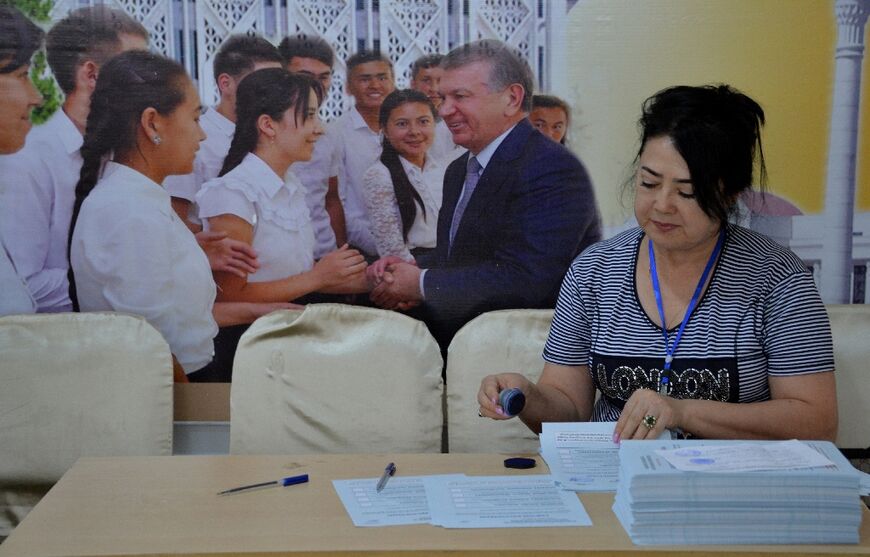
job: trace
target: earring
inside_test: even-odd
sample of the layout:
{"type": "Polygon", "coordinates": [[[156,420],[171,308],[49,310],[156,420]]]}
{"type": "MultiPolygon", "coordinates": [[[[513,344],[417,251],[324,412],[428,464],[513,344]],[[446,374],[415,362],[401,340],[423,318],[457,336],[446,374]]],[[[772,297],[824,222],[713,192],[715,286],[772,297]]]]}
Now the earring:
{"type": "Polygon", "coordinates": [[[156,135],[152,137],[152,142],[157,146],[159,146],[161,144],[162,140],[160,136],[158,135],[156,135]]]}

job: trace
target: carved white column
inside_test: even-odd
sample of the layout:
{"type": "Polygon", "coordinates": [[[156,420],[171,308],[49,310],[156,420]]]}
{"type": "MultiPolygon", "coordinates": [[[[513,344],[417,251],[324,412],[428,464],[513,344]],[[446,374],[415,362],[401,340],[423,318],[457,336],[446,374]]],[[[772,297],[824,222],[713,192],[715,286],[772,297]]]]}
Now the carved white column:
{"type": "Polygon", "coordinates": [[[838,30],[838,39],[835,57],[835,73],[826,182],[825,207],[824,250],[821,280],[821,292],[824,302],[842,304],[851,302],[852,246],[859,108],[861,88],[861,68],[864,51],[864,28],[870,12],[870,0],[836,0],[835,8],[838,30]]]}
{"type": "Polygon", "coordinates": [[[546,66],[541,73],[541,80],[543,84],[543,91],[563,97],[568,96],[570,92],[570,85],[567,78],[567,72],[566,55],[568,51],[567,38],[567,23],[569,9],[565,0],[553,0],[545,4],[546,10],[545,18],[546,40],[546,66]]]}

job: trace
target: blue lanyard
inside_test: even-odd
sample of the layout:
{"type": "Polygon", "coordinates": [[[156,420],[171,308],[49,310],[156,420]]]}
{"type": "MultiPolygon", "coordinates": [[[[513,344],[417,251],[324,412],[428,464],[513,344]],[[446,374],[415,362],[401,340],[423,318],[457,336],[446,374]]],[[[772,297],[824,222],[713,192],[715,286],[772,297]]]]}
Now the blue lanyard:
{"type": "Polygon", "coordinates": [[[659,393],[667,395],[671,392],[670,370],[673,357],[692,312],[699,300],[704,285],[724,243],[725,229],[723,225],[716,244],[708,260],[687,308],[684,317],[676,335],[673,345],[669,343],[660,285],[658,279],[652,238],[648,242],[651,278],[655,297],[662,324],[662,332],[665,344],[665,360],[659,387],[659,393]]]}

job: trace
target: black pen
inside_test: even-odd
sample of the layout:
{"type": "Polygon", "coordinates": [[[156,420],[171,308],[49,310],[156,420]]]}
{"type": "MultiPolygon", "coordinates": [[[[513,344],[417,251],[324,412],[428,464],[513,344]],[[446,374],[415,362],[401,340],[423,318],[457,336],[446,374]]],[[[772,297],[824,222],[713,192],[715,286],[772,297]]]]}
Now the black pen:
{"type": "Polygon", "coordinates": [[[394,475],[396,471],[396,466],[394,462],[390,462],[386,467],[376,486],[376,492],[381,492],[386,485],[390,477],[394,475]]]}
{"type": "Polygon", "coordinates": [[[289,486],[308,482],[309,480],[308,474],[302,474],[302,475],[287,477],[278,480],[247,485],[229,489],[219,492],[218,495],[223,495],[271,486],[289,486]]]}

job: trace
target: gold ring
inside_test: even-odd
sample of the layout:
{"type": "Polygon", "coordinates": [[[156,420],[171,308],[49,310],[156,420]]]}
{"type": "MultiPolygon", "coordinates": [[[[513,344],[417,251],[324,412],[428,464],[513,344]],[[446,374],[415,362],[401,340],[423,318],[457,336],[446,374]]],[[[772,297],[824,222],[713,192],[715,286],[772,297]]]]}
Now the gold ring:
{"type": "Polygon", "coordinates": [[[650,414],[646,414],[643,418],[641,422],[643,426],[650,430],[654,429],[656,425],[657,421],[657,417],[650,414]]]}

